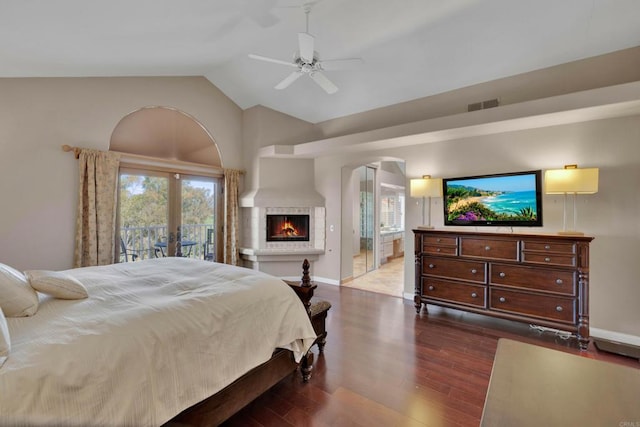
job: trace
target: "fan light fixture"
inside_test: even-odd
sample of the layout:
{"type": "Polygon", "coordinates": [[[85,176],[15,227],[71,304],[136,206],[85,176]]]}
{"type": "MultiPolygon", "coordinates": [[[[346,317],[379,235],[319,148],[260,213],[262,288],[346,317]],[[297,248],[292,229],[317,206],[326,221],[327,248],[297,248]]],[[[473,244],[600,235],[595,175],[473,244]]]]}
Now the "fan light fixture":
{"type": "Polygon", "coordinates": [[[574,235],[583,235],[584,233],[576,230],[577,224],[577,210],[576,199],[578,194],[594,194],[598,192],[599,168],[579,168],[575,164],[571,165],[565,165],[563,169],[545,170],[545,194],[560,194],[564,195],[563,210],[563,230],[557,234],[574,235]],[[572,194],[573,214],[573,219],[572,230],[567,230],[567,212],[566,203],[568,194],[572,194]]]}
{"type": "Polygon", "coordinates": [[[431,197],[442,197],[442,178],[433,178],[429,175],[423,175],[423,178],[413,179],[410,180],[410,197],[417,198],[422,198],[422,224],[416,228],[421,229],[432,229],[431,220],[431,197]],[[428,212],[427,221],[425,224],[425,199],[428,198],[428,212]]]}
{"type": "Polygon", "coordinates": [[[327,60],[321,60],[318,54],[315,50],[315,38],[309,32],[309,15],[313,5],[317,2],[313,1],[302,5],[306,18],[306,31],[298,34],[298,49],[293,58],[293,61],[285,61],[268,57],[253,54],[249,54],[250,58],[262,61],[269,62],[295,68],[290,74],[277,84],[274,88],[278,90],[284,89],[288,87],[299,78],[304,75],[308,76],[329,95],[337,92],[338,88],[324,73],[325,70],[329,70],[350,68],[363,62],[361,58],[350,58],[327,60]]]}

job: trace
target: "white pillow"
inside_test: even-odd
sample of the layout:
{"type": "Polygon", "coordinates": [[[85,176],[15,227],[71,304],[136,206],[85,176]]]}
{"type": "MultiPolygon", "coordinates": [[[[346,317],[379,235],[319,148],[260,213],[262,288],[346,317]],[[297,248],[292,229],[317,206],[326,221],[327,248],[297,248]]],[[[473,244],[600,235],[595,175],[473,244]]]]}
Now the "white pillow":
{"type": "Polygon", "coordinates": [[[34,315],[38,308],[38,297],[36,292],[29,284],[24,275],[18,271],[4,264],[0,264],[0,307],[3,311],[6,317],[21,317],[34,315]]]}
{"type": "Polygon", "coordinates": [[[11,346],[7,322],[1,309],[0,310],[0,369],[7,359],[8,358],[11,346]]]}
{"type": "Polygon", "coordinates": [[[88,293],[86,288],[81,282],[67,274],[62,272],[43,270],[32,270],[24,272],[32,288],[42,293],[61,299],[82,299],[88,297],[88,293]]]}

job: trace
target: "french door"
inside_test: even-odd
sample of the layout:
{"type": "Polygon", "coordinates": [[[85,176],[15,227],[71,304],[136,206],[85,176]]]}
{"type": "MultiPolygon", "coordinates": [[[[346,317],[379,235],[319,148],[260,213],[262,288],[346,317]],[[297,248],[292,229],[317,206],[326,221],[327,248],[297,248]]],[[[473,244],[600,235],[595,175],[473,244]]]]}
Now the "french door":
{"type": "Polygon", "coordinates": [[[221,178],[139,169],[121,168],[120,173],[119,200],[119,208],[118,212],[120,241],[119,246],[121,262],[168,256],[179,256],[210,260],[220,260],[222,227],[221,216],[221,178]]]}

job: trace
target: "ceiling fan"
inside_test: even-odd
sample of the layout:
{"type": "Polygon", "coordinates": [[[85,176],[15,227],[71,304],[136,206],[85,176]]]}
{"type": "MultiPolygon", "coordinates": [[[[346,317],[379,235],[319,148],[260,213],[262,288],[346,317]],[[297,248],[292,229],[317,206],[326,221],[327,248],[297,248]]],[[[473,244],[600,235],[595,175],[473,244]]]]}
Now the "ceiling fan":
{"type": "Polygon", "coordinates": [[[315,39],[309,32],[309,15],[313,5],[317,2],[310,2],[302,6],[306,16],[306,31],[298,34],[298,50],[294,54],[293,61],[286,61],[253,54],[249,54],[249,58],[288,66],[296,69],[275,86],[275,89],[281,90],[286,88],[303,75],[307,75],[330,95],[338,91],[338,87],[330,80],[326,77],[322,71],[329,70],[342,69],[362,63],[362,58],[351,58],[328,60],[320,60],[318,53],[314,49],[315,39]]]}

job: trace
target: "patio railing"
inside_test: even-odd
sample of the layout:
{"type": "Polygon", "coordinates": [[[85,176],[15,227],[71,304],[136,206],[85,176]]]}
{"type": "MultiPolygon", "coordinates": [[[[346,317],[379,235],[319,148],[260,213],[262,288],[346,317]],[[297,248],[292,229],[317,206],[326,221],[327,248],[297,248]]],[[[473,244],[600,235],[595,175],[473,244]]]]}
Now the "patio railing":
{"type": "MultiPolygon", "coordinates": [[[[167,225],[157,225],[159,226],[135,227],[126,227],[120,229],[120,236],[126,247],[126,260],[124,253],[121,253],[120,262],[131,261],[134,257],[138,260],[153,258],[158,256],[162,256],[156,245],[159,242],[166,242],[167,236],[167,225]]],[[[214,239],[207,240],[207,238],[212,232],[207,231],[213,229],[213,224],[191,224],[182,226],[182,240],[193,241],[197,243],[188,249],[183,247],[183,256],[199,259],[205,259],[207,254],[215,254],[214,239]]]]}

